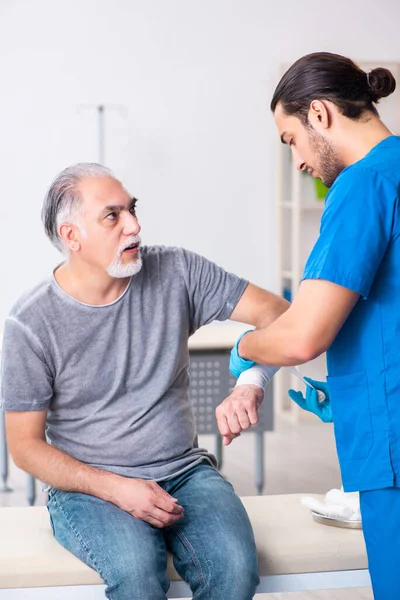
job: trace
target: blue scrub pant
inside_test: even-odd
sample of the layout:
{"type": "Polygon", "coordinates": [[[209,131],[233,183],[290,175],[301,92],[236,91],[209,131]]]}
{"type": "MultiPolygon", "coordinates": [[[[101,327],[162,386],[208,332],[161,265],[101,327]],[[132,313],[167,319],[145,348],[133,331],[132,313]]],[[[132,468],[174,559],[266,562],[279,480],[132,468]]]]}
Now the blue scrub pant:
{"type": "Polygon", "coordinates": [[[363,525],[363,529],[369,564],[369,568],[375,600],[393,600],[400,599],[400,488],[393,487],[384,489],[360,492],[360,505],[363,525]]]}

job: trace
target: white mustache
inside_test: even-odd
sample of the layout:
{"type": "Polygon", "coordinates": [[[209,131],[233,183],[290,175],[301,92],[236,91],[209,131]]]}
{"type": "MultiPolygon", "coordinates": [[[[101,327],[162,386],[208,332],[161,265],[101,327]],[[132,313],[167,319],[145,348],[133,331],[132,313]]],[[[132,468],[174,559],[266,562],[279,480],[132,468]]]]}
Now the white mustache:
{"type": "Polygon", "coordinates": [[[141,239],[139,235],[134,235],[136,236],[132,236],[128,241],[124,243],[124,245],[119,248],[118,252],[118,256],[121,256],[122,253],[125,249],[134,244],[141,244],[141,239]]]}

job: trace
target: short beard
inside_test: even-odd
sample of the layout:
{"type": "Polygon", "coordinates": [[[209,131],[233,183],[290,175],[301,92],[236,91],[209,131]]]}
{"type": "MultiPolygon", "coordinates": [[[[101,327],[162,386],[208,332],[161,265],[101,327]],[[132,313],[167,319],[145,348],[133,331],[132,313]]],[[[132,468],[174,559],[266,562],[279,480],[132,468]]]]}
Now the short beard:
{"type": "Polygon", "coordinates": [[[121,256],[124,249],[133,244],[141,241],[139,236],[133,236],[130,241],[125,243],[123,247],[119,249],[117,255],[113,261],[106,270],[109,275],[114,278],[122,278],[131,277],[137,274],[141,270],[142,266],[142,259],[139,248],[138,255],[135,261],[131,263],[125,264],[121,261],[121,256]]]}
{"type": "Polygon", "coordinates": [[[312,149],[317,159],[318,163],[316,170],[319,172],[320,178],[325,186],[329,188],[331,187],[336,179],[345,167],[343,163],[339,158],[332,143],[319,133],[310,125],[308,125],[307,129],[309,133],[309,141],[312,149]]]}

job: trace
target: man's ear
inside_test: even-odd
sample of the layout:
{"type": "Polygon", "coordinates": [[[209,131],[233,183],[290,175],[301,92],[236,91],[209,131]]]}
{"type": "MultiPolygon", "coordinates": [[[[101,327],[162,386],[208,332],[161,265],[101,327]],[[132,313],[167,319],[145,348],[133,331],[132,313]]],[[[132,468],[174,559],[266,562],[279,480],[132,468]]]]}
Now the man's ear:
{"type": "Polygon", "coordinates": [[[326,130],[331,126],[332,120],[331,110],[329,104],[322,100],[313,100],[310,105],[308,116],[308,119],[314,129],[319,130],[326,130]]]}
{"type": "Polygon", "coordinates": [[[60,224],[59,229],[59,234],[65,246],[71,251],[75,252],[80,250],[79,231],[76,225],[69,223],[65,222],[60,224]]]}

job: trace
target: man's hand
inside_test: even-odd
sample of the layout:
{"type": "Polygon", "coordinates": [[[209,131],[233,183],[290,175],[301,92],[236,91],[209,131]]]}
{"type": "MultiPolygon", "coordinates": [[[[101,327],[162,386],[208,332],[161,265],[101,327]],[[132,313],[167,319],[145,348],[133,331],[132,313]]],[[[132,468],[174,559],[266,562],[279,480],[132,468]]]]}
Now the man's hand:
{"type": "Polygon", "coordinates": [[[178,500],[174,498],[160,487],[156,482],[139,479],[132,479],[121,477],[118,481],[114,494],[115,499],[114,503],[120,508],[138,519],[145,521],[158,528],[163,528],[174,524],[185,516],[183,507],[178,504],[178,500]]]}
{"type": "Polygon", "coordinates": [[[304,410],[314,413],[317,416],[324,422],[333,422],[332,410],[327,382],[321,382],[305,377],[305,378],[314,388],[307,386],[306,391],[306,396],[304,397],[301,391],[289,390],[288,393],[289,397],[304,410]],[[325,400],[319,403],[317,390],[322,391],[325,395],[325,400]]]}
{"type": "Polygon", "coordinates": [[[232,392],[216,409],[216,417],[219,430],[223,438],[224,445],[229,445],[231,441],[240,435],[240,432],[247,429],[258,422],[258,409],[262,402],[264,397],[264,390],[256,385],[238,385],[232,392]]]}

